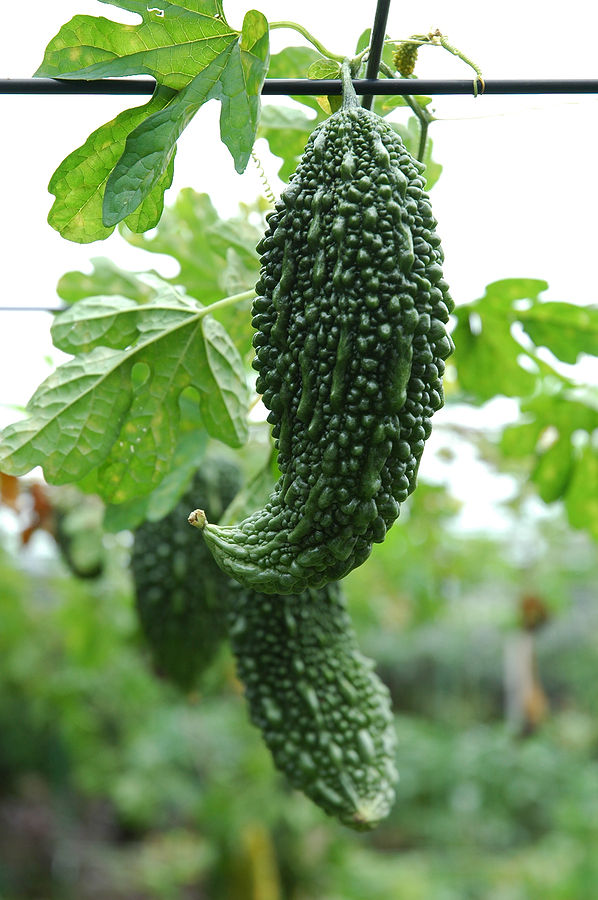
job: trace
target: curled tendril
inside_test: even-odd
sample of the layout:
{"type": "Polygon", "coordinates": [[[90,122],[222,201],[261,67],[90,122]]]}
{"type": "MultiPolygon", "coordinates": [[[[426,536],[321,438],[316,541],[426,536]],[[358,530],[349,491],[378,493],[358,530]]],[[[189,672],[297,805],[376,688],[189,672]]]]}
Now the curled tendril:
{"type": "Polygon", "coordinates": [[[264,193],[266,197],[271,204],[275,203],[276,198],[267,178],[265,171],[259,159],[254,150],[252,150],[251,155],[257,169],[264,188],[264,193]]]}

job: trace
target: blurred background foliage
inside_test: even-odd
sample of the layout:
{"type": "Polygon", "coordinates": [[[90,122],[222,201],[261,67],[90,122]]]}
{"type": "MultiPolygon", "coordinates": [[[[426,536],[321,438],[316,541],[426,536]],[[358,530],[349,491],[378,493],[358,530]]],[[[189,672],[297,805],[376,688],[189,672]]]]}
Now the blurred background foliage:
{"type": "MultiPolygon", "coordinates": [[[[350,611],[363,649],[391,690],[396,718],[400,779],[393,813],[371,834],[352,834],[286,785],[249,720],[227,646],[193,692],[184,693],[156,674],[136,617],[129,561],[134,528],[171,510],[192,480],[191,462],[178,463],[148,498],[105,508],[93,494],[81,494],[76,487],[50,488],[35,478],[0,478],[0,900],[594,900],[598,895],[598,570],[594,540],[598,537],[598,394],[577,380],[573,363],[598,349],[598,314],[594,308],[544,302],[545,282],[515,277],[488,286],[485,297],[455,310],[455,353],[446,372],[447,405],[426,453],[450,463],[461,455],[483,465],[489,496],[497,478],[509,479],[510,490],[499,511],[507,527],[498,532],[464,530],[449,476],[420,483],[383,545],[376,545],[370,561],[345,579],[350,611]],[[511,418],[487,415],[499,397],[512,398],[511,418]],[[464,427],[458,415],[474,408],[481,425],[464,427]]],[[[224,221],[206,195],[186,189],[150,235],[121,234],[136,247],[177,261],[180,272],[171,280],[205,304],[254,286],[259,263],[254,249],[269,205],[262,199],[224,221]]],[[[322,112],[313,99],[302,98],[303,108],[267,107],[260,133],[281,161],[281,177],[289,178],[308,134],[322,112]]],[[[95,259],[91,273],[67,272],[57,290],[68,305],[88,296],[118,294],[143,302],[152,285],[105,259],[95,259]]],[[[267,428],[255,414],[247,446],[234,455],[252,483],[235,512],[261,504],[275,476],[267,428]]],[[[251,331],[248,301],[218,313],[249,366],[251,331]]],[[[293,47],[272,59],[271,77],[302,75],[314,54],[293,47]]],[[[189,435],[201,455],[208,444],[202,424],[188,415],[189,435]]],[[[415,147],[418,132],[407,119],[395,126],[415,147]]],[[[428,146],[430,185],[441,175],[428,146]]],[[[210,443],[210,451],[231,455],[230,449],[210,443]]]]}
{"type": "Polygon", "coordinates": [[[404,900],[594,898],[598,891],[598,659],[595,550],[586,534],[572,531],[561,512],[527,524],[530,555],[525,559],[515,532],[496,538],[469,535],[454,527],[456,504],[444,488],[422,483],[384,544],[376,547],[372,559],[344,580],[363,651],[374,657],[394,699],[401,780],[394,812],[370,835],[353,834],[327,817],[276,773],[258,732],[249,723],[231,655],[226,648],[196,690],[186,695],[155,674],[135,616],[129,562],[131,533],[101,534],[94,523],[86,532],[101,558],[100,575],[76,577],[50,530],[67,546],[51,519],[65,489],[45,489],[45,528],[36,528],[16,557],[18,530],[38,515],[30,484],[6,480],[1,519],[6,547],[0,562],[0,891],[3,900],[26,898],[132,900],[404,900]]]}

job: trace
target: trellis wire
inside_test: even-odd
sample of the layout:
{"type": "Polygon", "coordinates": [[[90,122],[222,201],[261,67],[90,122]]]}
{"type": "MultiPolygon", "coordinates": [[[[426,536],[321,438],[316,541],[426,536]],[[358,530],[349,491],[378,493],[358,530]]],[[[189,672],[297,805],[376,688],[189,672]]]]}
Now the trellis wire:
{"type": "MultiPolygon", "coordinates": [[[[0,94],[7,95],[152,95],[157,84],[153,79],[111,78],[93,81],[39,78],[16,79],[0,79],[0,94]]],[[[357,94],[366,97],[377,95],[412,95],[415,91],[419,95],[474,95],[473,79],[444,80],[434,79],[366,79],[353,80],[357,94]]],[[[598,79],[495,79],[486,81],[483,96],[495,95],[598,94],[598,79]]],[[[266,79],[262,91],[262,96],[301,95],[340,95],[342,90],[340,81],[331,79],[312,80],[306,79],[266,79]]]]}

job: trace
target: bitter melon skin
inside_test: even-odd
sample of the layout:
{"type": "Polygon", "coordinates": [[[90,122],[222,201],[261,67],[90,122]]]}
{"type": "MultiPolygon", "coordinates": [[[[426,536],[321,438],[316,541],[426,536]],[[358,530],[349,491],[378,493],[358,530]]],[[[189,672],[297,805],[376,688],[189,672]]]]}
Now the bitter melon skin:
{"type": "Polygon", "coordinates": [[[406,41],[399,44],[393,54],[393,62],[400,75],[404,77],[408,77],[413,74],[417,60],[419,44],[406,41]]]}
{"type": "Polygon", "coordinates": [[[225,459],[205,459],[189,490],[172,512],[158,522],[145,522],[135,531],[131,562],[139,620],[151,649],[154,665],[158,672],[186,690],[193,688],[216,655],[226,634],[226,615],[229,579],[216,564],[206,545],[196,539],[186,521],[189,507],[202,498],[214,519],[218,519],[240,488],[242,479],[239,468],[225,459]]]}
{"type": "Polygon", "coordinates": [[[340,586],[334,583],[296,595],[257,594],[231,582],[229,632],[240,680],[244,683],[251,719],[260,730],[278,768],[285,774],[293,786],[302,791],[330,815],[356,830],[373,829],[389,812],[395,800],[393,785],[398,778],[394,760],[395,734],[388,690],[373,671],[374,663],[359,652],[340,586]]]}
{"type": "Polygon", "coordinates": [[[420,165],[412,158],[391,125],[359,105],[345,66],[343,108],[314,130],[296,172],[269,218],[269,227],[257,248],[263,259],[253,307],[258,392],[262,393],[278,448],[281,476],[267,505],[235,527],[217,528],[196,512],[189,520],[202,530],[218,564],[244,586],[268,593],[290,594],[338,580],[369,557],[373,542],[381,542],[415,485],[420,458],[431,429],[431,415],[443,405],[442,373],[454,346],[445,328],[453,305],[441,268],[443,256],[420,165]]]}

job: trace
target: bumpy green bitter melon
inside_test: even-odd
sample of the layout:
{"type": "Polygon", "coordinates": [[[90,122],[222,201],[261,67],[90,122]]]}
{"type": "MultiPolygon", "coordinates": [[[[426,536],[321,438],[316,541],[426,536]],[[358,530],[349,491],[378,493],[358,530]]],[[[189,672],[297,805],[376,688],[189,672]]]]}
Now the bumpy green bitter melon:
{"type": "Polygon", "coordinates": [[[348,826],[361,830],[372,828],[387,815],[395,799],[393,785],[397,778],[394,760],[395,735],[388,690],[373,671],[373,663],[359,652],[340,588],[335,582],[320,590],[310,589],[299,595],[267,595],[248,591],[231,582],[229,632],[240,679],[244,682],[252,721],[260,728],[277,767],[285,773],[292,785],[306,793],[316,804],[348,826]]]}
{"type": "Polygon", "coordinates": [[[219,566],[244,585],[266,593],[295,594],[337,580],[365,561],[399,514],[400,505],[414,489],[420,458],[431,429],[430,416],[443,405],[442,373],[453,346],[445,327],[453,306],[441,268],[443,256],[420,165],[414,161],[389,123],[358,105],[347,64],[343,65],[343,107],[313,131],[296,172],[269,218],[269,226],[258,247],[263,262],[253,307],[258,392],[262,393],[278,448],[281,476],[267,505],[235,527],[217,528],[197,509],[188,520],[201,528],[219,566]]]}
{"type": "Polygon", "coordinates": [[[213,660],[226,634],[226,615],[229,579],[216,564],[206,545],[197,539],[185,521],[189,507],[200,497],[204,498],[211,517],[217,520],[241,487],[241,473],[237,466],[224,459],[204,459],[188,491],[172,512],[158,522],[145,522],[136,530],[131,560],[139,619],[151,649],[154,663],[158,671],[186,690],[192,688],[213,660]]]}
{"type": "MultiPolygon", "coordinates": [[[[405,41],[398,44],[393,54],[393,61],[396,68],[403,77],[408,77],[413,74],[417,60],[418,53],[420,44],[409,41],[405,41]]],[[[419,41],[426,40],[426,35],[413,35],[412,37],[419,41]]]]}

